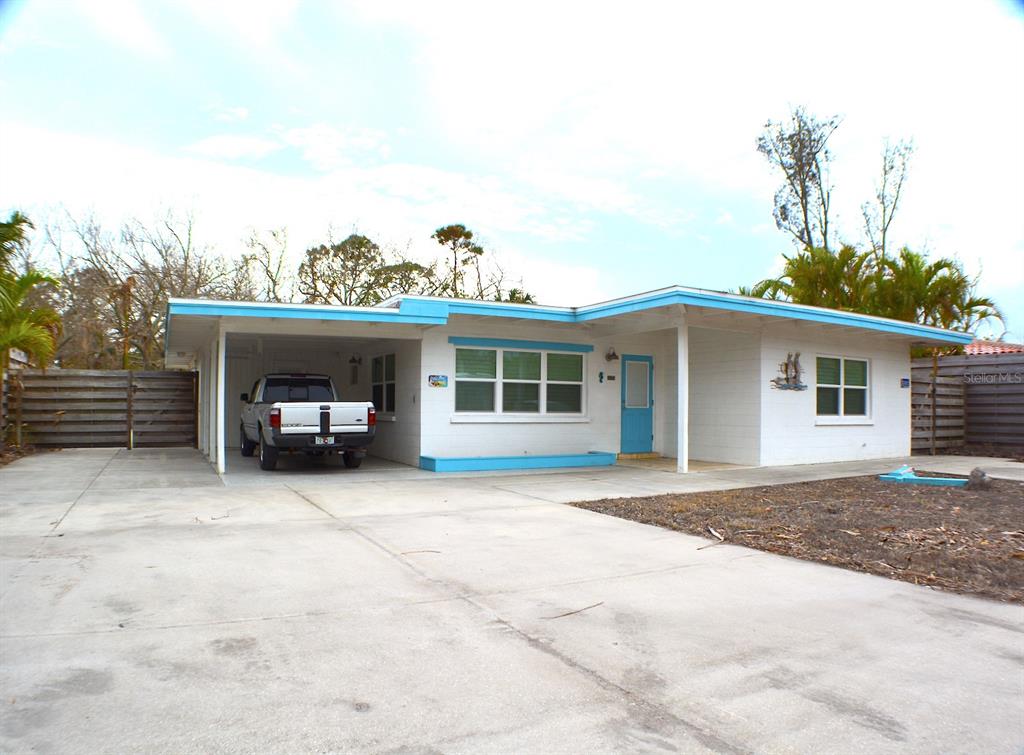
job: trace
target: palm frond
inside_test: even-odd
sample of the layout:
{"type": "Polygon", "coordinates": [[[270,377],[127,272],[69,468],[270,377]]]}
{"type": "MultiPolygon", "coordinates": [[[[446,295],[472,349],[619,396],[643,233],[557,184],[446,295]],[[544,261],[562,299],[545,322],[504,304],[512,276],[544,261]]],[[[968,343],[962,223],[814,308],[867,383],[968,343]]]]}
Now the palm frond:
{"type": "Polygon", "coordinates": [[[0,355],[11,349],[18,349],[25,352],[37,365],[44,366],[49,364],[52,359],[56,346],[54,334],[50,329],[27,321],[18,321],[6,324],[0,329],[0,355]]]}

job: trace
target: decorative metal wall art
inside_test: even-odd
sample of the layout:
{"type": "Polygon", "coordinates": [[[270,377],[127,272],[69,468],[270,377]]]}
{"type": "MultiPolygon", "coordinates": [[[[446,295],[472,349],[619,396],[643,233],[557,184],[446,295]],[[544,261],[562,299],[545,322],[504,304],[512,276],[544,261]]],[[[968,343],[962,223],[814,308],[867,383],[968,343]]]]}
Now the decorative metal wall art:
{"type": "Polygon", "coordinates": [[[774,378],[770,381],[773,387],[782,390],[794,390],[801,391],[806,390],[808,386],[801,381],[803,370],[800,364],[800,352],[788,353],[785,361],[779,363],[780,376],[774,378]]]}

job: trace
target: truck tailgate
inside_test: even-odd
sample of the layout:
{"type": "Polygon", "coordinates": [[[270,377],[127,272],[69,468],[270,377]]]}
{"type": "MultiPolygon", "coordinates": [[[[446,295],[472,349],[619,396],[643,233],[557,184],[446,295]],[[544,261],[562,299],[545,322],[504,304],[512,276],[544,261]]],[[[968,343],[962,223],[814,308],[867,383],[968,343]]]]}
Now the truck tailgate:
{"type": "Polygon", "coordinates": [[[273,405],[281,411],[281,434],[300,434],[367,433],[370,403],[348,402],[337,402],[327,403],[310,402],[306,403],[283,403],[273,405]]]}

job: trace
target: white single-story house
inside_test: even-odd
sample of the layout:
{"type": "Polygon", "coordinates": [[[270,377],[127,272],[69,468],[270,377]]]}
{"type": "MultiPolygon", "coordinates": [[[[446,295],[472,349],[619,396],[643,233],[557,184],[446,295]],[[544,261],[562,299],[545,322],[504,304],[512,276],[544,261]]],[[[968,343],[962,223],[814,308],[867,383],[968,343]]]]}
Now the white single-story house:
{"type": "Polygon", "coordinates": [[[400,295],[372,307],[258,303],[173,299],[167,307],[166,366],[199,371],[199,447],[223,474],[226,455],[239,444],[240,397],[265,372],[306,372],[331,374],[344,400],[373,400],[379,417],[371,455],[436,471],[599,465],[613,463],[618,454],[655,454],[676,459],[678,472],[686,472],[691,459],[743,465],[778,465],[906,456],[911,448],[910,350],[913,345],[970,343],[970,335],[866,315],[682,287],[673,287],[587,306],[561,307],[400,295]]]}

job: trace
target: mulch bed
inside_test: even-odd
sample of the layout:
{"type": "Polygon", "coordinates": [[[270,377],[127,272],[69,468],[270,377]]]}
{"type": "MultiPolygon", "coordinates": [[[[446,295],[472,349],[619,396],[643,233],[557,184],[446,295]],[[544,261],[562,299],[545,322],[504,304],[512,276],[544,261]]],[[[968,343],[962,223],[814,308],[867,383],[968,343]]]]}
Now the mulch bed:
{"type": "Polygon", "coordinates": [[[20,447],[10,446],[0,447],[0,468],[17,460],[36,453],[51,452],[55,452],[61,450],[58,448],[50,448],[42,449],[31,446],[22,446],[20,447]]]}
{"type": "Polygon", "coordinates": [[[942,449],[939,453],[946,455],[979,456],[1010,459],[1020,462],[1024,462],[1024,446],[1016,445],[990,444],[968,444],[957,448],[942,449]]]}
{"type": "Polygon", "coordinates": [[[31,449],[19,447],[4,447],[0,449],[0,468],[31,453],[31,449]]]}
{"type": "MultiPolygon", "coordinates": [[[[734,490],[580,502],[571,505],[602,513],[702,536],[718,542],[711,528],[729,543],[958,592],[1024,604],[1024,483],[994,479],[992,489],[974,491],[958,488],[890,483],[868,476],[734,490]]],[[[948,476],[920,471],[920,476],[948,476]]]]}

